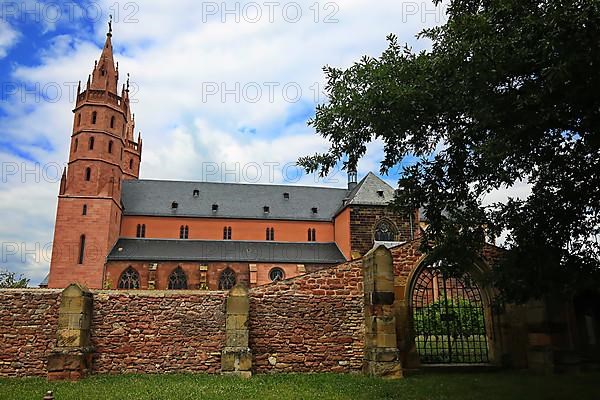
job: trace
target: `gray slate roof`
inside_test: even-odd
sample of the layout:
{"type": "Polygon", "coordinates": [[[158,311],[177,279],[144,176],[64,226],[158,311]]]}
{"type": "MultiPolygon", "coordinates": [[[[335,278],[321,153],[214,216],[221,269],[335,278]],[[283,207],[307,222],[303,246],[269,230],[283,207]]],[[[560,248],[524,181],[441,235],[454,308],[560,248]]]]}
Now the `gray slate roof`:
{"type": "Polygon", "coordinates": [[[394,197],[394,189],[388,184],[380,178],[371,172],[369,172],[357,185],[349,194],[345,205],[353,204],[354,205],[387,205],[394,197]],[[377,192],[382,191],[383,197],[377,192]]]}
{"type": "Polygon", "coordinates": [[[48,286],[49,274],[47,274],[43,280],[42,280],[38,286],[41,287],[46,287],[48,286]]]}
{"type": "Polygon", "coordinates": [[[168,216],[231,218],[272,219],[326,221],[332,219],[342,204],[348,193],[347,189],[281,185],[223,183],[172,181],[150,180],[129,180],[123,182],[122,199],[125,215],[168,216]],[[218,204],[218,212],[212,212],[212,204],[218,204]],[[200,190],[197,199],[192,195],[195,189],[200,190]],[[264,213],[263,206],[270,206],[269,214],[264,213]],[[172,202],[178,202],[178,209],[172,209],[172,202]],[[284,193],[289,193],[289,200],[284,199],[284,193]],[[312,207],[317,207],[317,214],[312,213],[312,207]]]}
{"type": "Polygon", "coordinates": [[[163,239],[119,239],[108,257],[108,261],[205,261],[254,262],[272,262],[311,263],[334,264],[344,262],[345,259],[335,243],[299,243],[264,241],[219,241],[197,240],[163,239]]]}

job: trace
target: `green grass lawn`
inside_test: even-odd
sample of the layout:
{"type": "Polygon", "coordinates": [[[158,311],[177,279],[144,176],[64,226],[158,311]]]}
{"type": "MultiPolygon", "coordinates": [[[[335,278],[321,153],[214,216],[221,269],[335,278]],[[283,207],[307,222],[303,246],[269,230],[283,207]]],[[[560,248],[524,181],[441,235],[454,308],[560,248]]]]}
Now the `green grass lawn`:
{"type": "Polygon", "coordinates": [[[56,400],[104,399],[173,399],[177,400],[196,399],[254,399],[258,400],[315,399],[366,399],[465,400],[474,399],[497,400],[534,400],[539,399],[600,400],[600,373],[590,373],[574,375],[539,376],[516,372],[502,373],[430,373],[412,376],[396,381],[369,378],[359,375],[321,374],[304,374],[258,375],[249,380],[199,374],[94,376],[76,383],[62,382],[48,382],[44,379],[35,378],[19,379],[0,379],[0,399],[41,400],[46,390],[54,390],[56,400]]]}

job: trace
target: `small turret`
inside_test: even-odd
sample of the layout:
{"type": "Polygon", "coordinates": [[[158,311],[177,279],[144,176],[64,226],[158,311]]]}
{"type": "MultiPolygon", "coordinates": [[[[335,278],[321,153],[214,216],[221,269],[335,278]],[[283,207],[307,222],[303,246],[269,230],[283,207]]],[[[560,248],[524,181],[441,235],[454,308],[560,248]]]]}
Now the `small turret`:
{"type": "Polygon", "coordinates": [[[350,191],[354,189],[357,185],[357,171],[353,169],[351,170],[349,170],[347,175],[348,177],[348,190],[350,191]]]}

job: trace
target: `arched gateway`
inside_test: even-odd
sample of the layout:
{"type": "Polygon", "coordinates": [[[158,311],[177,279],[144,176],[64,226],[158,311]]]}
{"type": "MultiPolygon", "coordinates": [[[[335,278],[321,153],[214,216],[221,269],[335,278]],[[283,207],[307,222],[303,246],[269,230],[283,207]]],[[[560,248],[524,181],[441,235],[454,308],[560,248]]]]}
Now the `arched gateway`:
{"type": "Polygon", "coordinates": [[[461,279],[446,276],[440,269],[440,262],[426,264],[418,270],[413,281],[411,296],[411,307],[413,322],[413,331],[416,348],[422,364],[466,364],[489,363],[488,339],[486,329],[486,315],[485,304],[480,290],[469,274],[465,274],[461,279]]]}

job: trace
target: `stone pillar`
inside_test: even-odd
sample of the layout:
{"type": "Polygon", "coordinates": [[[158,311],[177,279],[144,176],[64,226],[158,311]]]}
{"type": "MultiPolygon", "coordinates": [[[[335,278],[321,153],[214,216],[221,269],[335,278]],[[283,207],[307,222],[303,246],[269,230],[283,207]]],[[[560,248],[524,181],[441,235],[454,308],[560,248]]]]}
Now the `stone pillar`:
{"type": "Polygon", "coordinates": [[[156,289],[156,279],[158,263],[150,263],[148,267],[149,272],[148,275],[148,285],[147,285],[149,290],[153,290],[156,289]]]}
{"type": "Polygon", "coordinates": [[[554,370],[554,350],[552,344],[552,340],[549,328],[547,310],[547,306],[545,302],[541,300],[535,300],[528,303],[526,307],[526,315],[528,334],[528,347],[527,356],[529,369],[539,373],[552,373],[554,370]]]}
{"type": "Polygon", "coordinates": [[[208,265],[200,265],[198,269],[199,269],[199,282],[198,289],[203,290],[209,290],[207,274],[208,276],[208,265]]]}
{"type": "Polygon", "coordinates": [[[222,350],[221,365],[221,371],[223,375],[235,375],[247,378],[251,378],[252,356],[251,350],[249,347],[249,329],[248,325],[249,311],[249,303],[248,290],[243,283],[238,283],[229,293],[227,300],[226,311],[226,347],[222,350]]]}
{"type": "Polygon", "coordinates": [[[394,285],[393,262],[391,252],[382,245],[368,252],[363,258],[365,333],[365,346],[363,372],[369,375],[390,378],[401,378],[403,374],[397,342],[396,333],[396,325],[393,308],[394,298],[394,285]]]}
{"type": "Polygon", "coordinates": [[[573,349],[572,337],[568,321],[571,303],[570,299],[552,297],[542,300],[530,301],[526,306],[528,337],[528,345],[527,358],[529,369],[541,373],[564,372],[576,372],[580,370],[581,359],[573,349]]]}
{"type": "Polygon", "coordinates": [[[78,284],[72,284],[62,291],[59,313],[57,337],[56,345],[48,357],[47,367],[49,380],[77,380],[90,372],[93,352],[91,345],[90,335],[92,312],[92,293],[86,288],[78,284]]]}

